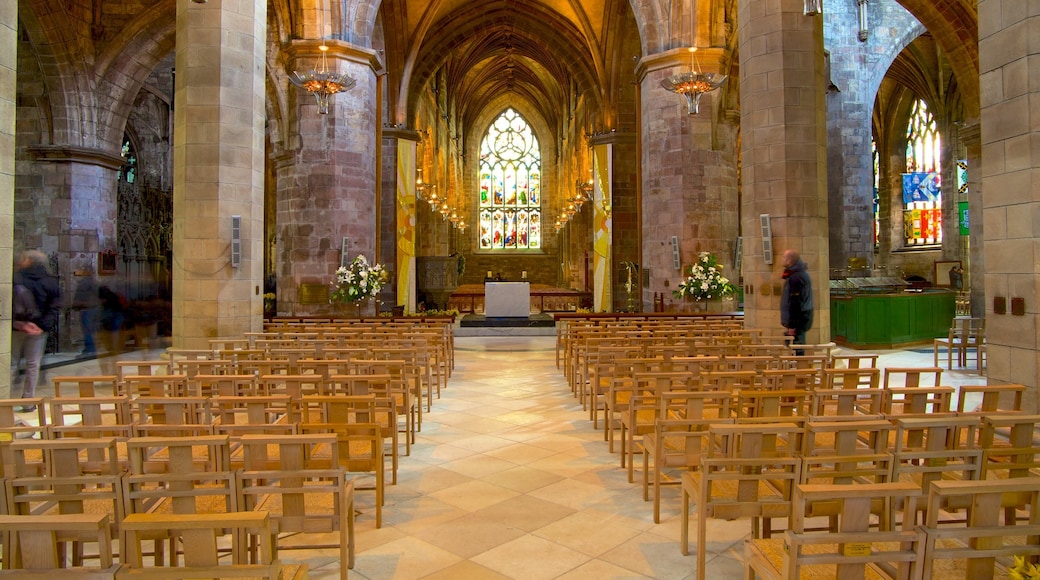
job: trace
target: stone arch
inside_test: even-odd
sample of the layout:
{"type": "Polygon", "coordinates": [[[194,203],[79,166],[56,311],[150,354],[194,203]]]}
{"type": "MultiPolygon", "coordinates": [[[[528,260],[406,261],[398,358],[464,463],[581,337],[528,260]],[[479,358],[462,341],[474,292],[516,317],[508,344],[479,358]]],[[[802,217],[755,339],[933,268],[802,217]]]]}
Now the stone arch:
{"type": "Polygon", "coordinates": [[[937,43],[946,55],[962,95],[965,119],[970,124],[977,122],[981,113],[981,103],[980,88],[978,80],[980,75],[978,41],[978,24],[977,3],[957,1],[943,2],[935,2],[931,0],[897,0],[906,10],[916,17],[927,30],[931,31],[937,43]]]}
{"type": "Polygon", "coordinates": [[[534,60],[543,62],[542,56],[548,56],[558,63],[559,68],[570,70],[580,89],[601,99],[600,90],[604,67],[601,58],[593,52],[580,32],[569,22],[562,19],[545,5],[531,6],[520,14],[514,14],[515,6],[504,0],[498,0],[492,3],[475,3],[472,7],[454,12],[448,18],[438,21],[431,29],[434,33],[422,39],[421,46],[416,45],[407,57],[401,83],[407,90],[402,89],[398,106],[398,111],[413,111],[420,96],[421,89],[453,51],[479,34],[478,27],[499,17],[507,17],[518,24],[511,29],[519,52],[525,45],[547,47],[547,54],[527,54],[534,60]]]}

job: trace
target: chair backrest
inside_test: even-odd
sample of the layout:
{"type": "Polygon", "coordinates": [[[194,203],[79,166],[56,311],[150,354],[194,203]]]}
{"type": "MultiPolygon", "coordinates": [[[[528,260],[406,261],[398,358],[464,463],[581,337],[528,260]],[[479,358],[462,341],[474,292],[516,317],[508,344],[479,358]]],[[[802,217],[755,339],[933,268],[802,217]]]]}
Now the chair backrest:
{"type": "Polygon", "coordinates": [[[4,555],[3,559],[5,575],[14,575],[14,571],[22,570],[41,578],[50,575],[70,578],[85,579],[115,578],[119,565],[113,564],[110,530],[110,516],[106,514],[76,514],[59,515],[0,515],[0,537],[3,543],[4,555]],[[95,567],[78,567],[70,569],[63,565],[66,559],[59,542],[95,542],[100,564],[95,567]]]}
{"type": "Polygon", "coordinates": [[[116,379],[115,375],[86,375],[82,376],[56,376],[51,378],[55,397],[90,397],[104,393],[109,394],[113,390],[116,379]]]}
{"type": "Polygon", "coordinates": [[[1012,557],[1022,557],[1034,561],[1040,554],[1040,485],[1037,478],[1016,478],[1007,480],[973,481],[935,481],[929,484],[926,522],[923,527],[926,537],[925,577],[960,578],[975,580],[986,580],[998,577],[997,566],[998,558],[1007,563],[1012,557]],[[949,505],[967,505],[967,520],[958,526],[941,525],[940,514],[949,505]],[[1017,506],[1027,514],[1025,522],[1012,520],[1001,525],[1000,516],[1008,505],[1017,506]]]}
{"type": "Polygon", "coordinates": [[[236,511],[238,502],[234,473],[231,469],[229,439],[226,434],[188,437],[136,437],[126,441],[129,460],[129,472],[124,478],[124,499],[127,513],[146,513],[154,510],[161,504],[168,503],[171,512],[182,514],[236,511]]]}
{"type": "Polygon", "coordinates": [[[961,414],[974,413],[992,413],[1004,410],[1009,411],[1022,411],[1023,394],[1026,390],[1025,385],[1017,384],[1002,384],[1000,385],[961,385],[958,389],[956,411],[961,414]]]}
{"type": "Polygon", "coordinates": [[[139,578],[149,580],[184,578],[249,577],[267,580],[277,580],[283,577],[281,563],[275,559],[269,517],[266,512],[241,512],[222,514],[130,514],[123,522],[125,545],[126,578],[139,578]],[[157,536],[175,538],[182,547],[183,560],[174,567],[165,567],[155,563],[151,566],[145,565],[142,542],[157,536]],[[230,529],[232,536],[231,546],[232,556],[230,564],[219,557],[220,546],[218,541],[224,534],[230,529]],[[253,538],[257,561],[251,564],[247,538],[253,538]]]}
{"type": "Polygon", "coordinates": [[[800,484],[793,493],[791,527],[785,534],[782,572],[784,578],[820,577],[843,578],[857,578],[872,577],[866,573],[868,569],[880,570],[884,577],[907,579],[921,578],[920,571],[925,557],[924,552],[923,533],[915,529],[912,522],[904,522],[901,530],[871,530],[873,507],[877,502],[906,505],[912,510],[916,510],[916,503],[920,490],[912,484],[900,483],[876,483],[855,485],[800,484]],[[824,503],[835,508],[834,515],[838,528],[821,533],[805,531],[805,514],[819,513],[816,503],[824,503]],[[811,575],[806,569],[814,569],[811,575]]]}
{"type": "Polygon", "coordinates": [[[107,513],[113,526],[117,524],[125,513],[121,483],[124,470],[119,462],[116,438],[81,439],[72,438],[49,440],[22,440],[13,442],[11,446],[14,462],[8,471],[8,510],[17,515],[107,513]]]}

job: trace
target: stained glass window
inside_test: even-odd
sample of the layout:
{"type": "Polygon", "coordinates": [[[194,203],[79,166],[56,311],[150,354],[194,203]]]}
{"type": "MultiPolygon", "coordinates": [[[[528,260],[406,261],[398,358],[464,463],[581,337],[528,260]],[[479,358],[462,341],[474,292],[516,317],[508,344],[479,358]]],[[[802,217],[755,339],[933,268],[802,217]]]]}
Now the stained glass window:
{"type": "Polygon", "coordinates": [[[490,126],[481,143],[479,170],[479,248],[483,250],[541,249],[540,193],[541,172],[539,143],[528,124],[520,114],[510,108],[501,114],[490,126]]]}
{"type": "Polygon", "coordinates": [[[903,175],[904,235],[907,246],[933,245],[942,242],[941,152],[941,139],[934,119],[923,100],[916,100],[907,127],[906,171],[903,175]]]}
{"type": "Polygon", "coordinates": [[[133,145],[129,137],[125,135],[121,149],[121,155],[124,159],[124,164],[119,173],[119,179],[124,181],[129,184],[133,184],[136,177],[136,164],[137,160],[133,145]]]}

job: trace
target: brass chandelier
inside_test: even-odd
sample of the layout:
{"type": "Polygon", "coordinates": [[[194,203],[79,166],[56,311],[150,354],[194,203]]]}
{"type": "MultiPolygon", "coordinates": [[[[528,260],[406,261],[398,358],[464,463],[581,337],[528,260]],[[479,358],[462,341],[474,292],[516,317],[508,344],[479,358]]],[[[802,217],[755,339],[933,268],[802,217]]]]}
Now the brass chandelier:
{"type": "Polygon", "coordinates": [[[321,43],[318,48],[320,52],[320,69],[303,72],[294,71],[290,78],[292,84],[307,91],[315,96],[319,114],[328,114],[330,98],[336,93],[348,91],[356,85],[356,80],[348,75],[329,71],[327,61],[327,53],[329,49],[325,42],[324,10],[324,4],[319,14],[319,24],[321,31],[321,43]]]}
{"type": "Polygon", "coordinates": [[[702,94],[718,89],[728,76],[716,73],[702,73],[697,70],[695,55],[696,47],[690,47],[691,59],[691,71],[673,75],[661,81],[661,86],[670,91],[681,95],[686,99],[688,115],[699,114],[699,104],[702,94]]]}

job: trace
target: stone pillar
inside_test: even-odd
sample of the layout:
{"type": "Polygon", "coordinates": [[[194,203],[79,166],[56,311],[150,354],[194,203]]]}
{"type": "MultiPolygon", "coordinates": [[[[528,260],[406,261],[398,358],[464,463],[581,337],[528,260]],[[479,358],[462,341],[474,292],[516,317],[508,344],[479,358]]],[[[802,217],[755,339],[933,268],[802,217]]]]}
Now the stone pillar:
{"type": "MultiPolygon", "coordinates": [[[[293,164],[278,182],[278,227],[279,299],[287,302],[280,310],[300,315],[336,313],[319,289],[328,289],[336,268],[363,253],[371,264],[380,259],[375,255],[377,238],[376,159],[377,139],[374,106],[376,86],[374,53],[342,42],[327,40],[329,70],[350,75],[357,81],[355,88],[332,96],[328,114],[318,114],[314,98],[301,89],[289,87],[297,100],[296,112],[300,129],[299,145],[293,164]],[[346,239],[346,256],[342,251],[346,239]]],[[[294,70],[309,70],[317,66],[318,41],[295,41],[289,52],[294,70]]]]}
{"type": "Polygon", "coordinates": [[[788,248],[798,250],[809,267],[814,289],[815,320],[806,340],[810,343],[830,341],[828,270],[828,200],[826,190],[826,116],[822,18],[803,16],[803,3],[798,0],[738,0],[738,36],[741,59],[740,79],[743,168],[742,213],[744,239],[745,326],[779,332],[779,300],[782,283],[781,253],[788,248]],[[760,216],[769,214],[772,237],[771,265],[765,260],[760,216]]]}
{"type": "Polygon", "coordinates": [[[14,221],[13,209],[15,162],[15,124],[17,33],[17,2],[7,2],[0,9],[0,398],[10,398],[11,320],[11,307],[13,264],[13,237],[14,221]]]}
{"type": "MultiPolygon", "coordinates": [[[[662,87],[660,82],[672,75],[690,71],[691,54],[686,47],[646,57],[640,65],[640,96],[642,126],[642,214],[654,222],[642,224],[642,267],[650,269],[650,286],[644,289],[650,300],[655,293],[664,293],[669,309],[679,308],[671,294],[700,252],[715,253],[721,264],[731,267],[734,246],[738,230],[738,217],[735,146],[736,139],[718,138],[718,113],[720,90],[707,93],[701,97],[698,115],[689,115],[685,98],[662,87]],[[675,265],[673,237],[678,244],[679,264],[675,265]],[[727,143],[731,149],[720,149],[718,145],[727,143]]],[[[701,49],[696,52],[698,70],[702,72],[719,72],[722,53],[720,49],[701,49]]],[[[737,274],[731,269],[725,273],[736,282],[737,274]]]]}
{"type": "Polygon", "coordinates": [[[182,348],[207,348],[209,338],[240,336],[243,332],[260,330],[262,317],[264,144],[267,0],[197,3],[190,0],[177,0],[175,113],[174,118],[173,345],[182,348]],[[241,266],[232,267],[232,216],[240,216],[241,266]]]}
{"type": "Polygon", "coordinates": [[[1040,272],[1038,224],[1040,219],[1040,110],[1035,104],[1040,98],[1040,46],[1023,41],[1040,25],[1040,14],[1035,10],[1025,10],[1017,0],[981,0],[978,5],[981,102],[981,143],[984,161],[982,180],[982,218],[985,229],[985,285],[989,380],[998,383],[1020,383],[1029,387],[1026,405],[1031,412],[1037,411],[1040,358],[1037,351],[1040,332],[1040,272]],[[996,314],[992,304],[1002,298],[1007,306],[1006,314],[996,314]],[[1022,311],[1015,313],[1015,305],[1020,303],[1022,311]]]}

